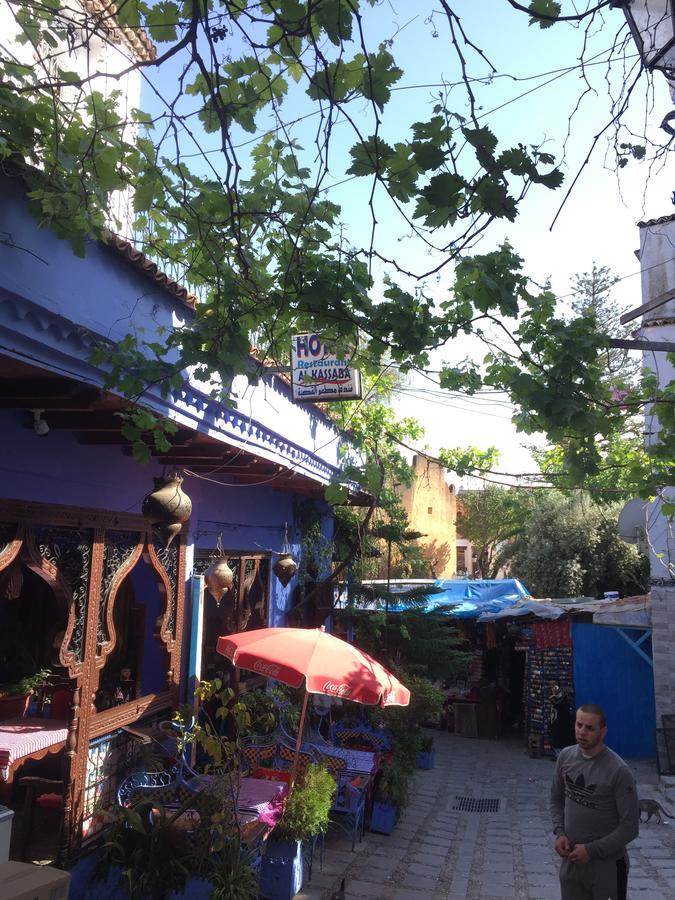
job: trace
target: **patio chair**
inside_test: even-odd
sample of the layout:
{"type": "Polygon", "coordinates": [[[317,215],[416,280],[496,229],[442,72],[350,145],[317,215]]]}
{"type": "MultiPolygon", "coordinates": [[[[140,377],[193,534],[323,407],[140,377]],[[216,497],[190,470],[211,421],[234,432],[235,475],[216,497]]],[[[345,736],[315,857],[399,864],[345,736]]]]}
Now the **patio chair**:
{"type": "MultiPolygon", "coordinates": [[[[265,768],[283,772],[291,770],[295,756],[295,747],[283,741],[278,741],[274,744],[262,746],[249,745],[241,750],[252,771],[265,768]]],[[[301,777],[308,765],[315,761],[317,755],[311,750],[303,749],[298,753],[297,776],[301,777]]]]}
{"type": "Polygon", "coordinates": [[[20,835],[17,846],[18,855],[21,860],[26,860],[32,833],[35,807],[41,810],[42,814],[49,815],[51,811],[55,811],[55,825],[57,832],[59,827],[56,821],[57,815],[59,822],[63,813],[65,784],[63,780],[57,780],[34,776],[25,776],[19,779],[19,785],[25,788],[25,793],[20,835]]]}
{"type": "Polygon", "coordinates": [[[351,724],[339,723],[333,726],[331,735],[335,743],[341,746],[351,746],[377,752],[385,752],[391,750],[393,745],[391,737],[385,729],[376,729],[365,723],[355,723],[351,724]]]}
{"type": "Polygon", "coordinates": [[[365,812],[368,781],[366,777],[358,776],[351,778],[343,776],[337,781],[337,789],[331,810],[335,814],[344,818],[347,831],[351,830],[352,842],[352,851],[354,851],[357,835],[360,843],[363,838],[365,827],[365,812]]]}

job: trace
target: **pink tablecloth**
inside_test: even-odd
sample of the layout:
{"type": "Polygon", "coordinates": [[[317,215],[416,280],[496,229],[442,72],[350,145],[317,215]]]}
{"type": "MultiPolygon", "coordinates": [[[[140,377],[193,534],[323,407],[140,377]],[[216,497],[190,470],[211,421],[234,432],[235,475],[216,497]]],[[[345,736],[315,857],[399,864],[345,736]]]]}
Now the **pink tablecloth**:
{"type": "Polygon", "coordinates": [[[260,820],[271,826],[277,824],[283,812],[283,808],[288,789],[288,785],[284,782],[263,779],[241,778],[237,806],[240,811],[255,813],[260,820]]]}
{"type": "Polygon", "coordinates": [[[63,721],[34,718],[14,718],[0,722],[0,780],[5,781],[9,780],[10,768],[13,763],[20,759],[29,757],[57,744],[65,742],[68,732],[67,723],[63,721]]]}

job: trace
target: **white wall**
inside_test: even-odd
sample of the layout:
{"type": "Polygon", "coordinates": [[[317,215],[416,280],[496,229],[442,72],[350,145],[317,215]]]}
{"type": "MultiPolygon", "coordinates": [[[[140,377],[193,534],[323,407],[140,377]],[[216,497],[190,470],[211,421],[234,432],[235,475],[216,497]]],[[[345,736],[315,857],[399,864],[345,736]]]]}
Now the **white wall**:
{"type": "MultiPolygon", "coordinates": [[[[643,224],[640,229],[640,253],[642,300],[643,305],[657,298],[673,297],[643,317],[640,333],[642,339],[654,341],[675,341],[675,219],[643,224]]],[[[657,499],[646,507],[646,521],[650,547],[651,575],[655,578],[675,578],[675,534],[673,527],[661,513],[661,500],[657,499]]],[[[662,351],[644,351],[642,364],[656,373],[660,386],[664,386],[675,379],[675,369],[662,351]]],[[[657,418],[648,407],[645,412],[645,441],[648,446],[656,442],[660,426],[657,418]]],[[[665,496],[675,497],[675,488],[669,487],[664,490],[665,496]]]]}
{"type": "MultiPolygon", "coordinates": [[[[4,58],[31,66],[35,71],[36,80],[45,81],[57,79],[57,68],[75,72],[81,77],[88,77],[100,72],[84,88],[66,87],[60,89],[59,95],[63,103],[80,112],[84,111],[88,91],[97,90],[107,97],[114,91],[119,91],[118,112],[127,123],[124,133],[125,140],[134,142],[138,127],[131,121],[131,111],[140,106],[141,73],[136,69],[120,77],[116,77],[137,60],[133,51],[115,33],[100,29],[94,32],[91,25],[96,19],[76,0],[66,0],[61,5],[59,24],[72,24],[71,37],[53,49],[43,42],[38,46],[20,43],[18,39],[22,31],[14,15],[20,7],[19,3],[0,0],[0,52],[4,58]]],[[[111,194],[109,224],[111,230],[130,239],[132,235],[132,192],[128,190],[111,194]]]]}

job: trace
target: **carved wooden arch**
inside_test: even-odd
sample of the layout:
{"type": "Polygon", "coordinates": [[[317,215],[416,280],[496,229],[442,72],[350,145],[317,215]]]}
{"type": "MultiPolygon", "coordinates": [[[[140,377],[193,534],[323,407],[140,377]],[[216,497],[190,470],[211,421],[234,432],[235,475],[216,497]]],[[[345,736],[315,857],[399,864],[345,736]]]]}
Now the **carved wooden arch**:
{"type": "Polygon", "coordinates": [[[35,541],[32,529],[28,527],[25,532],[24,540],[18,556],[19,560],[47,583],[54,592],[56,596],[64,601],[67,610],[68,618],[63,638],[59,650],[59,660],[62,666],[67,669],[70,678],[78,678],[82,674],[84,661],[78,662],[75,658],[75,654],[67,649],[69,645],[75,626],[75,593],[56,565],[41,555],[35,541]]]}
{"type": "MultiPolygon", "coordinates": [[[[146,536],[144,559],[160,579],[159,591],[164,603],[164,609],[160,631],[160,637],[166,646],[167,650],[171,655],[175,645],[175,638],[169,627],[169,616],[170,610],[169,597],[173,605],[177,607],[178,584],[177,580],[175,595],[168,574],[156,552],[150,531],[146,536]]],[[[174,608],[174,618],[178,610],[174,608]]]]}
{"type": "Polygon", "coordinates": [[[132,570],[143,554],[144,548],[144,538],[140,533],[137,545],[130,555],[116,571],[110,586],[106,606],[106,628],[109,639],[100,645],[100,653],[97,646],[97,651],[95,657],[95,669],[103,669],[108,656],[116,646],[116,633],[113,616],[115,603],[119,589],[127,576],[132,570]]]}
{"type": "MultiPolygon", "coordinates": [[[[237,609],[237,630],[241,631],[245,630],[254,611],[250,601],[251,591],[257,583],[260,588],[260,602],[264,608],[266,602],[265,591],[265,583],[261,574],[261,558],[252,558],[253,570],[243,578],[242,585],[243,588],[241,602],[242,609],[237,609]]],[[[244,567],[247,560],[244,560],[244,567]]]]}
{"type": "MultiPolygon", "coordinates": [[[[13,563],[19,554],[25,539],[25,526],[21,521],[16,524],[16,530],[14,538],[5,546],[0,554],[0,573],[7,568],[13,563]]],[[[11,525],[16,523],[6,523],[11,525]]]]}

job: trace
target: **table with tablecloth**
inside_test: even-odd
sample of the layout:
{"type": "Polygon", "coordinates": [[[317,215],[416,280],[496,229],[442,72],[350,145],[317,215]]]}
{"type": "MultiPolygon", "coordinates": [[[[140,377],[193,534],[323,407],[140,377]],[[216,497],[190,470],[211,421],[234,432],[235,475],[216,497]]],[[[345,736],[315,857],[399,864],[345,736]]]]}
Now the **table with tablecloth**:
{"type": "Polygon", "coordinates": [[[315,744],[316,749],[320,752],[343,759],[346,763],[346,767],[345,771],[350,774],[359,775],[374,775],[377,771],[379,767],[380,753],[364,751],[332,745],[315,744]]]}
{"type": "Polygon", "coordinates": [[[10,783],[17,768],[28,759],[39,759],[48,753],[57,753],[65,744],[68,733],[68,723],[64,721],[25,717],[17,717],[0,722],[0,781],[10,783]]]}
{"type": "Polygon", "coordinates": [[[241,779],[237,800],[237,808],[242,813],[254,813],[259,820],[272,827],[277,824],[283,813],[284,804],[288,791],[288,784],[280,781],[245,777],[241,779]]]}

